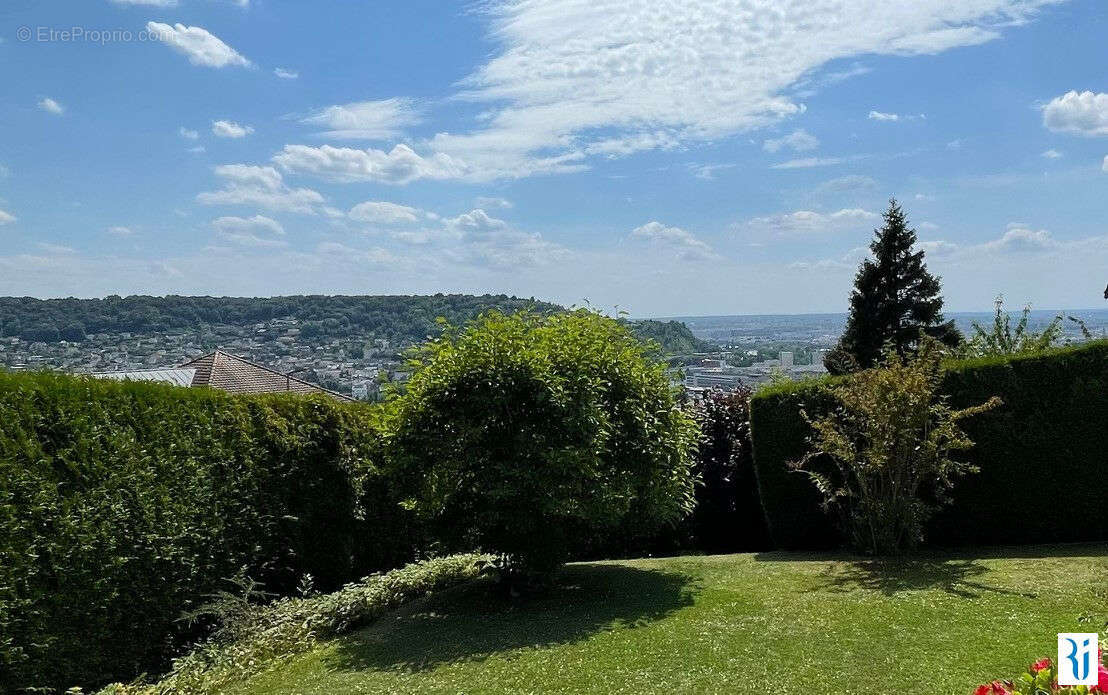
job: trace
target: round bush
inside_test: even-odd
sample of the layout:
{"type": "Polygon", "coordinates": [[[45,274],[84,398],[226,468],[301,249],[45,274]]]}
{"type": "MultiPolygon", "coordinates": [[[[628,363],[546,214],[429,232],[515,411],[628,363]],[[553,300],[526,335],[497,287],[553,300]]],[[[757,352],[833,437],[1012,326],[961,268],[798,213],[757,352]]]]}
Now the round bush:
{"type": "Polygon", "coordinates": [[[435,537],[452,548],[477,548],[500,555],[510,570],[534,577],[546,576],[575,552],[577,542],[632,524],[645,529],[677,521],[692,508],[694,477],[690,467],[698,433],[694,421],[678,409],[663,366],[650,358],[648,347],[634,338],[621,323],[588,310],[553,315],[488,313],[461,330],[450,330],[421,350],[406,392],[397,403],[390,451],[394,474],[411,506],[434,527],[435,537]]]}

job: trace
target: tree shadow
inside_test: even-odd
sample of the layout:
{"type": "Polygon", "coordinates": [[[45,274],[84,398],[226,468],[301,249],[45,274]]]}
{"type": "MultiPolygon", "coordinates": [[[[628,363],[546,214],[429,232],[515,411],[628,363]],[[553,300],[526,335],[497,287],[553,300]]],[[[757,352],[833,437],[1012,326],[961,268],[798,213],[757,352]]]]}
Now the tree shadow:
{"type": "Polygon", "coordinates": [[[994,593],[1035,599],[1038,594],[1011,590],[983,582],[978,579],[989,570],[975,559],[931,557],[898,557],[833,563],[825,568],[811,591],[849,592],[858,589],[875,591],[889,597],[901,592],[938,589],[963,598],[975,598],[984,593],[994,593]]]}
{"type": "Polygon", "coordinates": [[[867,558],[842,552],[798,552],[774,551],[755,554],[755,559],[761,562],[823,562],[828,564],[812,591],[850,591],[857,588],[877,591],[889,596],[902,591],[938,589],[963,597],[975,597],[983,593],[995,593],[1034,598],[1036,594],[1005,589],[979,580],[988,570],[979,561],[990,559],[1026,559],[1078,557],[1108,557],[1108,543],[1069,543],[1064,544],[1021,546],[995,546],[968,548],[932,549],[909,555],[881,558],[867,558]]]}
{"type": "Polygon", "coordinates": [[[617,565],[572,565],[566,568],[555,588],[545,594],[523,600],[507,599],[492,591],[490,582],[481,579],[414,603],[379,620],[370,627],[336,641],[336,649],[325,658],[326,667],[337,670],[380,670],[427,671],[445,663],[479,661],[498,653],[525,647],[540,647],[577,642],[601,631],[639,627],[662,619],[691,604],[696,589],[687,575],[617,565]]]}

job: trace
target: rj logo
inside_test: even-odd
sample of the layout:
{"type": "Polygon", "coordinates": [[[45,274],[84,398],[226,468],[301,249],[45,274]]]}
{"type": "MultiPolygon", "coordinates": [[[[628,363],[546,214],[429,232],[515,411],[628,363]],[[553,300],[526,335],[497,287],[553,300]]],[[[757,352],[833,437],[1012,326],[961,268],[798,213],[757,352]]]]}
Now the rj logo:
{"type": "Polygon", "coordinates": [[[1098,677],[1098,635],[1094,633],[1058,633],[1058,684],[1064,686],[1087,685],[1096,685],[1098,677]]]}

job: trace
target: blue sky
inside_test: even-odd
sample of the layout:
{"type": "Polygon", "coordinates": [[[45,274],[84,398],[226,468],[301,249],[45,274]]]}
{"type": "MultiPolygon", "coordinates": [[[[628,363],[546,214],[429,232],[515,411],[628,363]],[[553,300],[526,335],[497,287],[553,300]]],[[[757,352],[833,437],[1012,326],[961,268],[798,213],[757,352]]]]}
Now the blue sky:
{"type": "Polygon", "coordinates": [[[483,3],[236,0],[6,0],[0,15],[0,293],[14,295],[383,293],[502,292],[658,315],[844,311],[853,275],[889,196],[905,205],[953,310],[987,309],[996,294],[1041,308],[1097,307],[1108,272],[1108,48],[1108,10],[1101,0],[820,0],[491,0],[483,3]]]}

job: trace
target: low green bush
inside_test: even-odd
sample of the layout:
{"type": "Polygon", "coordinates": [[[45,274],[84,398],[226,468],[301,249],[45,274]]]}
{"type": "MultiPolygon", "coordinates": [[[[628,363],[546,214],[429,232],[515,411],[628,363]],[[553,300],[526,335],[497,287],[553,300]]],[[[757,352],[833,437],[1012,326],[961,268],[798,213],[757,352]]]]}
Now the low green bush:
{"type": "Polygon", "coordinates": [[[826,390],[836,402],[832,410],[816,417],[801,413],[814,432],[809,439],[811,449],[800,460],[790,462],[791,468],[805,473],[823,497],[822,509],[835,515],[852,548],[871,555],[889,554],[917,547],[924,539],[923,526],[939,507],[950,502],[949,491],[964,474],[977,472],[976,468],[953,457],[973,447],[959,423],[1003,404],[995,397],[984,403],[956,411],[939,391],[943,378],[943,352],[939,342],[925,337],[914,354],[902,357],[890,347],[876,367],[857,372],[826,390]]]}
{"type": "Polygon", "coordinates": [[[244,572],[277,593],[290,591],[308,573],[320,588],[332,588],[371,571],[401,564],[412,556],[406,522],[377,472],[378,433],[375,410],[339,404],[324,397],[233,397],[220,392],[132,382],[125,383],[48,374],[0,373],[0,692],[32,687],[93,686],[161,667],[178,646],[195,635],[176,619],[231,576],[244,572]]]}
{"type": "Polygon", "coordinates": [[[513,589],[517,580],[541,584],[588,539],[601,538],[632,525],[643,535],[682,518],[693,506],[692,456],[698,432],[695,422],[678,408],[663,365],[619,322],[588,310],[553,315],[488,313],[464,328],[448,330],[419,354],[405,395],[399,399],[389,458],[395,478],[414,509],[432,527],[434,537],[451,550],[480,549],[497,555],[513,589]]]}
{"type": "MultiPolygon", "coordinates": [[[[931,543],[943,545],[1035,543],[1108,540],[1108,515],[1088,513],[1101,507],[1108,496],[1108,342],[1100,341],[1038,354],[986,357],[949,365],[940,392],[949,395],[951,408],[966,408],[999,396],[1005,405],[964,423],[964,431],[975,444],[963,459],[981,471],[960,481],[953,492],[953,503],[930,519],[925,532],[931,543]]],[[[834,405],[825,387],[835,379],[778,384],[758,392],[751,401],[751,431],[759,491],[774,545],[786,549],[815,549],[837,546],[843,539],[820,508],[820,496],[804,475],[790,470],[787,464],[804,456],[810,428],[801,415],[802,408],[814,417],[829,412],[834,405]]]]}
{"type": "Polygon", "coordinates": [[[229,686],[311,648],[320,641],[360,627],[407,602],[475,578],[487,558],[477,555],[461,555],[419,562],[348,585],[333,593],[299,598],[287,597],[266,605],[251,605],[246,594],[238,601],[223,598],[212,610],[222,619],[220,627],[211,638],[174,663],[172,671],[156,684],[114,684],[103,689],[100,695],[204,695],[223,692],[229,686]]]}

